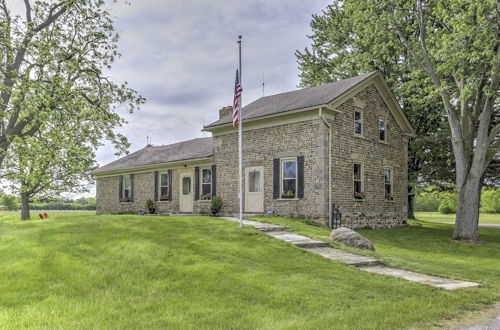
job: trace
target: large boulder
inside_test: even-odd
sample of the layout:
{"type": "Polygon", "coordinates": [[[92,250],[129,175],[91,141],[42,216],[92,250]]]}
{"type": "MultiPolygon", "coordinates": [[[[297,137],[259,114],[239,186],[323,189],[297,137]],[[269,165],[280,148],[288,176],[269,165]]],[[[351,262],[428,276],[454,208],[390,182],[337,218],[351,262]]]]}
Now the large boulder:
{"type": "Polygon", "coordinates": [[[330,235],[330,237],[333,241],[341,243],[347,246],[356,248],[360,249],[369,250],[375,251],[375,248],[371,241],[364,237],[358,233],[352,230],[347,228],[342,227],[333,230],[330,235]]]}

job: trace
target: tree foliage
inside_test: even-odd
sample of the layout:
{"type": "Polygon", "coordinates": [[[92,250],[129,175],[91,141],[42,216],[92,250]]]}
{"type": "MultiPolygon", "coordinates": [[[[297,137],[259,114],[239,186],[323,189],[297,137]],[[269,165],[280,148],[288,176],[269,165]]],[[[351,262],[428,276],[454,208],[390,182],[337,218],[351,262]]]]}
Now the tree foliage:
{"type": "Polygon", "coordinates": [[[38,132],[43,132],[52,119],[58,117],[58,123],[74,118],[86,122],[87,140],[96,145],[105,138],[113,143],[119,152],[124,152],[128,146],[126,138],[113,132],[113,129],[123,124],[123,120],[116,111],[120,107],[125,107],[128,111],[132,111],[145,100],[126,84],[114,81],[107,73],[119,55],[117,48],[118,35],[114,30],[112,16],[108,11],[105,1],[95,0],[25,1],[25,15],[18,15],[9,8],[6,0],[0,0],[0,168],[16,138],[23,138],[33,136],[38,132]]]}

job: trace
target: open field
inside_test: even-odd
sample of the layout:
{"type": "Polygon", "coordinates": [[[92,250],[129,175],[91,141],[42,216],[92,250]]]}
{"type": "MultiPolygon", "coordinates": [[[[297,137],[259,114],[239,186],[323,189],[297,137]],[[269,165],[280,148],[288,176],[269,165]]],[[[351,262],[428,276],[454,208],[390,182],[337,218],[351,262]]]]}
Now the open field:
{"type": "MultiPolygon", "coordinates": [[[[455,222],[455,214],[442,214],[438,212],[415,212],[415,217],[420,220],[439,222],[455,222]]],[[[500,214],[494,214],[480,213],[479,224],[500,224],[500,214]]]]}
{"type": "MultiPolygon", "coordinates": [[[[60,213],[45,220],[20,221],[11,214],[0,213],[0,324],[5,328],[261,328],[267,329],[288,328],[314,329],[327,328],[386,328],[430,327],[443,319],[457,316],[464,310],[480,308],[500,298],[499,272],[500,229],[480,228],[484,244],[474,246],[449,241],[450,226],[415,221],[411,227],[396,230],[362,231],[377,246],[376,255],[391,264],[433,274],[481,282],[483,287],[459,290],[451,292],[394,278],[367,273],[309,253],[249,228],[238,229],[238,225],[221,219],[205,217],[176,217],[121,215],[92,215],[87,212],[60,213]]],[[[295,229],[323,238],[328,235],[328,229],[309,225],[290,219],[272,217],[260,219],[286,223],[295,229]]]]}

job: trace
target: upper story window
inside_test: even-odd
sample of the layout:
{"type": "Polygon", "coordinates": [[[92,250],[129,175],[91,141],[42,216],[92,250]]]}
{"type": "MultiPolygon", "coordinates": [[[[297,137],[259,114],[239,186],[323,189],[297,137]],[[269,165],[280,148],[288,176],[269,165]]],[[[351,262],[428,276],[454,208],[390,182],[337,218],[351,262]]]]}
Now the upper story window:
{"type": "Polygon", "coordinates": [[[168,172],[162,172],[164,173],[160,173],[159,187],[160,195],[160,201],[170,200],[169,199],[169,183],[168,172]]]}
{"type": "Polygon", "coordinates": [[[386,123],[386,119],[382,117],[379,117],[379,140],[382,141],[386,142],[387,140],[387,132],[386,123]]]}
{"type": "Polygon", "coordinates": [[[126,175],[123,175],[122,192],[122,200],[123,202],[127,202],[131,200],[131,178],[130,174],[126,175]]]}
{"type": "Polygon", "coordinates": [[[297,161],[296,157],[291,159],[281,159],[281,189],[282,193],[281,194],[281,198],[293,198],[297,197],[297,161]]]}
{"type": "Polygon", "coordinates": [[[363,112],[360,110],[355,110],[354,113],[354,133],[357,135],[363,135],[363,112]]]}
{"type": "Polygon", "coordinates": [[[359,163],[354,163],[353,166],[353,172],[354,194],[354,198],[357,199],[363,199],[365,198],[364,185],[364,173],[363,164],[359,163]]]}
{"type": "Polygon", "coordinates": [[[393,187],[393,173],[392,169],[386,168],[384,171],[384,198],[387,201],[392,201],[394,200],[393,187]]]}
{"type": "Polygon", "coordinates": [[[207,200],[211,199],[211,195],[212,189],[211,191],[212,185],[212,173],[211,169],[202,169],[201,172],[201,181],[200,179],[201,185],[201,192],[200,199],[203,200],[207,200]]]}

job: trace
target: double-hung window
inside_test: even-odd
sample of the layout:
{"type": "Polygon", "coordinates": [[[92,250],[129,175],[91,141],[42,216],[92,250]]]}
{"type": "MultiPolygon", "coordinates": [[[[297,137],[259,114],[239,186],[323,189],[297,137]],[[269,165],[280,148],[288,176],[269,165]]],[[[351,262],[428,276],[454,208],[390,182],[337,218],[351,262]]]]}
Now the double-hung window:
{"type": "Polygon", "coordinates": [[[387,141],[387,132],[386,123],[386,119],[382,117],[379,117],[378,123],[379,125],[379,140],[385,142],[387,141]]]}
{"type": "Polygon", "coordinates": [[[281,189],[282,193],[281,194],[281,198],[297,198],[297,158],[292,158],[290,159],[281,159],[281,189]]]}
{"type": "Polygon", "coordinates": [[[363,134],[363,112],[360,110],[355,110],[354,113],[354,134],[357,135],[362,136],[363,134]]]}
{"type": "Polygon", "coordinates": [[[365,198],[364,185],[364,173],[363,164],[359,163],[354,163],[353,166],[353,178],[354,198],[357,199],[363,199],[365,198]]]}
{"type": "Polygon", "coordinates": [[[169,181],[168,172],[162,172],[158,175],[160,175],[159,185],[160,197],[160,201],[165,201],[169,200],[170,196],[169,195],[169,181]]]}
{"type": "Polygon", "coordinates": [[[392,169],[387,168],[385,169],[384,170],[384,196],[385,201],[392,201],[394,200],[393,187],[393,173],[392,169]]]}
{"type": "Polygon", "coordinates": [[[130,174],[126,175],[123,175],[122,190],[122,202],[130,202],[131,200],[131,178],[130,174]]]}
{"type": "Polygon", "coordinates": [[[206,168],[208,169],[202,169],[201,172],[201,181],[200,179],[201,185],[201,192],[200,199],[203,200],[209,200],[211,199],[212,177],[212,173],[211,169],[206,168]]]}

